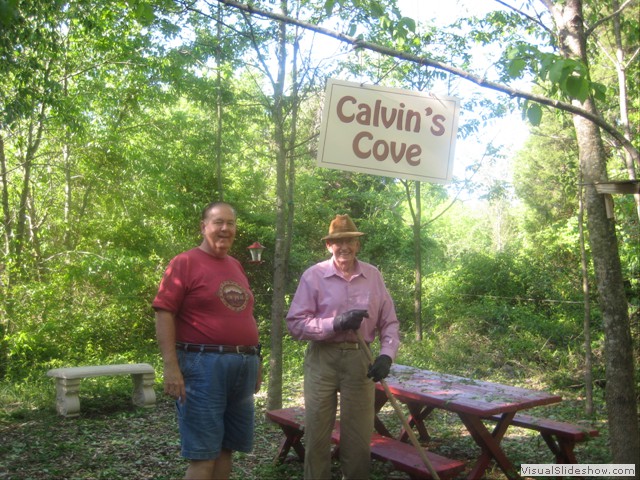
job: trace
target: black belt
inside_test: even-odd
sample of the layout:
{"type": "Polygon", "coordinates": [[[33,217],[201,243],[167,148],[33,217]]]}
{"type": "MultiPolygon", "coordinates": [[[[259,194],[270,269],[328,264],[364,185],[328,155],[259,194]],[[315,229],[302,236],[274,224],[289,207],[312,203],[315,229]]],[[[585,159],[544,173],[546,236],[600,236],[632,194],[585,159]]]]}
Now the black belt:
{"type": "Polygon", "coordinates": [[[187,352],[192,352],[223,353],[232,353],[252,355],[260,355],[260,346],[239,346],[223,345],[201,344],[193,344],[178,342],[176,344],[176,348],[187,352]]]}

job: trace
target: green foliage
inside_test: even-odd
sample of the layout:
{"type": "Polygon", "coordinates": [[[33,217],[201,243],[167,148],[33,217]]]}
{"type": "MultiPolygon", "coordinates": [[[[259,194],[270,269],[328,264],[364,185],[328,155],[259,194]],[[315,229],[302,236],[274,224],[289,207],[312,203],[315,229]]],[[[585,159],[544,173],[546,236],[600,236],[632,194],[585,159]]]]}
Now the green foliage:
{"type": "MultiPolygon", "coordinates": [[[[547,375],[547,381],[560,385],[579,381],[577,376],[582,361],[580,357],[582,332],[582,306],[579,299],[579,282],[566,283],[565,275],[545,262],[540,264],[526,250],[518,254],[510,253],[482,254],[471,252],[461,257],[458,267],[430,277],[426,285],[427,295],[424,301],[432,319],[429,325],[424,345],[416,348],[411,345],[410,364],[414,362],[436,370],[453,371],[481,376],[504,371],[504,375],[516,376],[525,363],[529,369],[559,373],[547,375]],[[428,364],[424,364],[425,359],[430,359],[428,364]]],[[[595,342],[600,342],[602,333],[600,324],[592,333],[595,342]]]]}
{"type": "MultiPolygon", "coordinates": [[[[565,58],[553,53],[542,52],[538,47],[523,42],[508,47],[504,54],[505,62],[504,73],[508,79],[519,79],[530,73],[538,78],[541,85],[548,81],[549,94],[553,96],[560,94],[560,98],[576,99],[583,103],[592,93],[598,100],[606,97],[606,88],[603,84],[591,81],[589,77],[589,70],[583,63],[574,59],[565,58]]],[[[539,125],[539,121],[532,124],[539,125]]]]}
{"type": "Polygon", "coordinates": [[[55,265],[57,275],[51,275],[48,282],[15,286],[10,291],[12,317],[5,338],[8,361],[4,374],[13,381],[25,378],[33,380],[43,375],[47,369],[61,366],[126,362],[139,362],[148,357],[155,347],[153,322],[149,303],[157,286],[158,277],[148,277],[149,271],[158,266],[150,262],[142,262],[139,257],[125,257],[121,253],[108,258],[82,254],[71,255],[55,265]]]}

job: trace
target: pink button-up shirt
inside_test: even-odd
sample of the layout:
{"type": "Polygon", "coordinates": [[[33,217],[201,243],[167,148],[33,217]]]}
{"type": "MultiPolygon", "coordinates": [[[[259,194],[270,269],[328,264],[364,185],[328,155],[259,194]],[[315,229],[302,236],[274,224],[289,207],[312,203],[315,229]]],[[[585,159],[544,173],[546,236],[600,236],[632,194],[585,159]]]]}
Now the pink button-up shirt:
{"type": "Polygon", "coordinates": [[[359,330],[366,343],[373,343],[378,332],[381,346],[380,353],[387,355],[394,360],[399,347],[399,324],[392,299],[386,288],[381,274],[378,269],[367,263],[356,260],[354,275],[347,281],[331,259],[319,263],[306,270],[302,276],[286,318],[288,330],[295,339],[304,340],[334,342],[357,342],[357,337],[354,331],[334,332],[333,327],[334,317],[351,309],[367,309],[370,318],[364,318],[359,330]]]}

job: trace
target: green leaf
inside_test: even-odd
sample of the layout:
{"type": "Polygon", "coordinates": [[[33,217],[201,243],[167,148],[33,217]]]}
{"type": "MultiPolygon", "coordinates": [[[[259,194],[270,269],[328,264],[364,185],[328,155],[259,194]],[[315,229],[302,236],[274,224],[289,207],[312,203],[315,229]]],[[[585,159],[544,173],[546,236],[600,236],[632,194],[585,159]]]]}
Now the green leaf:
{"type": "Polygon", "coordinates": [[[7,27],[11,25],[18,17],[19,13],[17,3],[15,0],[0,0],[0,25],[7,27]]]}
{"type": "Polygon", "coordinates": [[[599,101],[606,101],[606,97],[607,87],[601,83],[593,82],[592,81],[591,86],[592,93],[595,99],[599,101]]]}
{"type": "Polygon", "coordinates": [[[402,17],[400,21],[400,25],[403,25],[405,28],[413,33],[415,33],[416,29],[416,23],[414,19],[407,17],[402,17]]]}
{"type": "Polygon", "coordinates": [[[571,76],[567,78],[566,85],[566,91],[571,97],[583,102],[588,98],[589,90],[589,82],[583,77],[575,76],[571,76]]]}
{"type": "Polygon", "coordinates": [[[556,59],[555,55],[547,54],[541,54],[539,73],[542,80],[546,79],[556,59]]]}
{"type": "Polygon", "coordinates": [[[532,125],[536,126],[540,125],[542,117],[542,109],[540,105],[536,103],[528,105],[526,115],[527,113],[527,118],[532,125]]]}
{"type": "Polygon", "coordinates": [[[336,0],[326,0],[325,5],[325,12],[327,16],[331,16],[332,13],[336,2],[336,0]]]}
{"type": "Polygon", "coordinates": [[[565,60],[559,59],[551,64],[549,71],[549,78],[551,82],[556,83],[560,83],[565,75],[566,75],[565,68],[567,66],[565,60]]]}
{"type": "Polygon", "coordinates": [[[521,77],[526,67],[526,63],[524,59],[520,58],[516,58],[509,63],[508,68],[508,73],[511,78],[517,78],[521,77]]]}
{"type": "Polygon", "coordinates": [[[381,2],[373,1],[375,2],[371,2],[369,6],[374,17],[380,17],[384,15],[385,13],[385,6],[383,6],[381,2]]]}
{"type": "Polygon", "coordinates": [[[153,8],[150,4],[144,3],[140,3],[136,6],[135,13],[136,17],[138,21],[141,25],[147,26],[151,25],[155,19],[155,13],[153,8]]]}

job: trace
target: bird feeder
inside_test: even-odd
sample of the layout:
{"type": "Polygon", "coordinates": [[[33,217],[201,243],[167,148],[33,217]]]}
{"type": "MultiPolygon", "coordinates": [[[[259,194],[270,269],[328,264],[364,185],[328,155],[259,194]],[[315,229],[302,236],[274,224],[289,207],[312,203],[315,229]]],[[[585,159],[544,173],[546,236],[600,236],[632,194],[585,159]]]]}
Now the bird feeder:
{"type": "Polygon", "coordinates": [[[250,263],[262,263],[262,259],[261,258],[263,250],[264,252],[265,247],[258,242],[257,241],[248,247],[247,247],[250,251],[251,255],[251,259],[250,263]]]}

